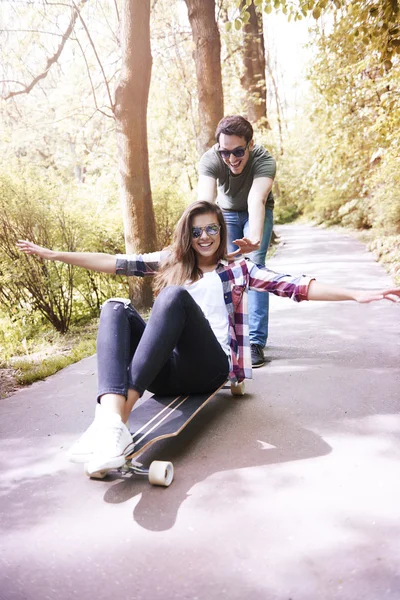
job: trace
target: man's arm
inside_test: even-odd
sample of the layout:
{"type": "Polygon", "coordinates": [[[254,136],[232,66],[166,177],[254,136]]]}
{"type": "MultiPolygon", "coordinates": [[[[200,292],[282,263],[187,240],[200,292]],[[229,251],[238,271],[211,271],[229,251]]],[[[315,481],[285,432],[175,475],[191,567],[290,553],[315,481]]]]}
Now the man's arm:
{"type": "Polygon", "coordinates": [[[273,179],[266,177],[259,177],[254,180],[248,196],[249,228],[249,238],[254,241],[260,241],[262,238],[264,228],[265,210],[265,204],[273,184],[273,179]]]}
{"type": "Polygon", "coordinates": [[[233,240],[233,243],[239,246],[239,250],[229,255],[230,258],[240,253],[247,254],[258,249],[263,235],[265,215],[265,204],[273,184],[273,179],[268,177],[259,177],[254,180],[248,196],[249,228],[249,237],[233,240]]]}
{"type": "Polygon", "coordinates": [[[205,175],[200,174],[198,182],[198,201],[205,201],[214,202],[216,197],[216,180],[212,177],[205,175]]]}

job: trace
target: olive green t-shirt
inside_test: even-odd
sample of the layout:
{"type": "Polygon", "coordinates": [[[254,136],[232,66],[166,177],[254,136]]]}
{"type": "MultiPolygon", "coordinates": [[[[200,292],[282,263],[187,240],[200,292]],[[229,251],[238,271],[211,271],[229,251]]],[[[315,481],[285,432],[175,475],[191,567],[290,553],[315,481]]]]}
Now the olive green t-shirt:
{"type": "MultiPolygon", "coordinates": [[[[247,202],[249,193],[254,180],[259,177],[266,177],[274,179],[276,171],[276,161],[266,149],[259,145],[255,145],[251,151],[247,164],[241,174],[234,175],[223,161],[218,152],[218,144],[216,144],[204,153],[200,160],[199,167],[199,173],[213,178],[217,181],[217,196],[216,203],[224,210],[244,211],[248,210],[248,206],[247,202]]],[[[266,201],[266,208],[274,209],[274,198],[271,190],[266,201]]]]}

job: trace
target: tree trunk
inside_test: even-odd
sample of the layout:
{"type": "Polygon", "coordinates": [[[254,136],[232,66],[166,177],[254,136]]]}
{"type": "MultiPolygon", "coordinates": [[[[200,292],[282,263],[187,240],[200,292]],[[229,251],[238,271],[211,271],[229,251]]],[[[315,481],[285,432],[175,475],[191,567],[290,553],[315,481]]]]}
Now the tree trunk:
{"type": "MultiPolygon", "coordinates": [[[[147,132],[147,110],[152,64],[150,41],[150,0],[123,0],[121,14],[121,35],[122,67],[120,79],[116,91],[114,112],[116,121],[121,185],[121,198],[123,210],[126,249],[127,253],[157,250],[156,230],[150,183],[148,157],[147,132]]],[[[150,307],[152,302],[151,282],[147,279],[130,284],[132,300],[139,306],[150,307]]]]}
{"type": "Polygon", "coordinates": [[[197,148],[200,155],[213,145],[215,141],[215,131],[218,123],[223,116],[223,95],[220,57],[221,53],[221,47],[220,36],[215,16],[215,0],[185,0],[188,10],[188,14],[195,45],[194,56],[196,68],[198,97],[199,131],[197,138],[197,148]]]}
{"type": "MultiPolygon", "coordinates": [[[[256,11],[253,0],[246,10],[250,13],[250,19],[244,26],[244,40],[243,51],[244,73],[241,79],[241,84],[245,92],[245,102],[248,120],[253,123],[265,127],[270,128],[267,118],[266,97],[265,64],[265,53],[263,29],[262,14],[256,11]]],[[[242,10],[246,4],[243,2],[242,10]]]]}

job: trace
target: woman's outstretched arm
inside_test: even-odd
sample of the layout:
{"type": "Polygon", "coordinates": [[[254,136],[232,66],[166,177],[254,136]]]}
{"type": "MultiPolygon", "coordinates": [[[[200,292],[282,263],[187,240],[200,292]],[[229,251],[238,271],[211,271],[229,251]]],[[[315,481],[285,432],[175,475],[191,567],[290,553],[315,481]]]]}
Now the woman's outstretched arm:
{"type": "Polygon", "coordinates": [[[345,288],[341,288],[320,283],[314,280],[309,283],[307,299],[317,301],[344,301],[348,300],[352,301],[356,301],[360,303],[367,303],[378,300],[386,299],[395,302],[400,302],[400,288],[395,288],[377,291],[353,290],[345,288]]]}
{"type": "Polygon", "coordinates": [[[317,301],[356,301],[360,303],[368,303],[373,301],[388,300],[396,303],[400,302],[400,288],[391,288],[371,291],[356,289],[341,288],[337,286],[321,283],[308,276],[295,276],[279,273],[272,271],[266,267],[261,267],[256,265],[250,261],[247,261],[250,276],[249,281],[249,288],[256,291],[265,292],[270,292],[282,297],[288,297],[298,302],[306,300],[317,301]]]}
{"type": "Polygon", "coordinates": [[[29,255],[36,255],[43,259],[54,261],[58,261],[95,271],[113,274],[116,274],[116,257],[112,255],[103,253],[75,252],[60,252],[51,250],[37,245],[32,242],[25,240],[19,240],[16,245],[20,250],[29,255]]]}

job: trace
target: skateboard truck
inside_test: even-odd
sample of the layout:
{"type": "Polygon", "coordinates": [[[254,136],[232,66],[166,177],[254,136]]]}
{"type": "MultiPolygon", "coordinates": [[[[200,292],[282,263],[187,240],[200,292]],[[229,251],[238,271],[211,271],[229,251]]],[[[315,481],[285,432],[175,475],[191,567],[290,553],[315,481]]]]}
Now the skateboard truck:
{"type": "MultiPolygon", "coordinates": [[[[141,464],[134,460],[128,458],[124,464],[124,465],[114,470],[117,472],[124,473],[128,473],[132,472],[136,475],[147,477],[151,484],[160,486],[167,487],[172,483],[174,476],[173,464],[168,461],[152,461],[148,469],[141,464]]],[[[85,464],[85,474],[92,479],[104,479],[110,471],[110,469],[106,469],[94,472],[89,472],[85,464]]]]}
{"type": "Polygon", "coordinates": [[[173,464],[168,461],[152,461],[148,469],[139,463],[132,460],[124,464],[123,470],[132,471],[134,474],[148,477],[149,481],[152,485],[158,485],[167,487],[173,482],[174,473],[173,464]]]}

